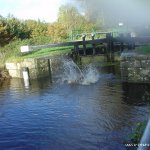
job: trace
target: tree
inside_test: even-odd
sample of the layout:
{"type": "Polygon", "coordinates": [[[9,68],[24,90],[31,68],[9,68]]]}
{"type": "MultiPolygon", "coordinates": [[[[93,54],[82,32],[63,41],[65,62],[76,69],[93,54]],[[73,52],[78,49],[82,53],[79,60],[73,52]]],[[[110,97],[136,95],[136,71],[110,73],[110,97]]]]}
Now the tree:
{"type": "Polygon", "coordinates": [[[78,26],[78,22],[81,15],[79,13],[75,7],[71,5],[67,4],[68,5],[63,5],[59,8],[58,19],[58,23],[62,23],[63,25],[68,31],[74,29],[78,26]]]}
{"type": "Polygon", "coordinates": [[[0,17],[0,46],[6,45],[4,44],[7,43],[9,36],[8,38],[7,28],[7,24],[5,19],[1,16],[0,17]]]}
{"type": "Polygon", "coordinates": [[[30,37],[30,31],[24,22],[25,21],[21,21],[14,17],[9,17],[6,19],[7,23],[7,28],[8,26],[7,30],[9,34],[10,37],[18,39],[25,39],[30,37]]]}
{"type": "Polygon", "coordinates": [[[47,25],[48,27],[47,23],[41,22],[39,19],[38,21],[32,20],[26,20],[25,23],[27,27],[28,27],[31,32],[31,36],[32,38],[40,36],[46,36],[47,34],[47,25]]]}
{"type": "Polygon", "coordinates": [[[82,30],[83,32],[87,31],[91,31],[94,27],[95,29],[95,24],[87,20],[84,15],[81,15],[81,14],[76,7],[73,6],[69,4],[65,5],[62,5],[59,10],[58,19],[58,23],[62,24],[66,30],[66,31],[68,34],[73,30],[82,30]]]}
{"type": "Polygon", "coordinates": [[[7,44],[11,41],[17,39],[22,39],[29,38],[30,36],[30,31],[24,23],[25,22],[22,22],[15,18],[11,16],[10,16],[6,18],[5,18],[1,16],[0,19],[0,46],[5,46],[3,45],[7,44]]]}
{"type": "Polygon", "coordinates": [[[62,41],[68,39],[68,35],[66,29],[63,24],[59,23],[60,22],[56,22],[52,24],[49,24],[48,27],[48,34],[51,38],[53,41],[53,42],[57,42],[62,41]]]}

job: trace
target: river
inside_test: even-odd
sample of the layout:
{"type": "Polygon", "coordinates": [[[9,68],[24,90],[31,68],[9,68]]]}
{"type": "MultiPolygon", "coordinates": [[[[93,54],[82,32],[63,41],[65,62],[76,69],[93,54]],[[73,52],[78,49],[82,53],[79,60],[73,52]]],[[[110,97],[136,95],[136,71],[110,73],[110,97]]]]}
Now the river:
{"type": "Polygon", "coordinates": [[[52,83],[48,78],[37,80],[32,80],[30,87],[24,87],[23,81],[19,79],[12,79],[4,82],[0,88],[0,149],[3,150],[126,150],[124,143],[124,141],[138,122],[148,119],[149,113],[149,105],[145,100],[150,91],[150,85],[132,84],[128,84],[122,83],[120,79],[112,72],[103,71],[100,75],[98,82],[88,85],[83,85],[75,83],[71,84],[65,83],[58,83],[60,82],[52,83]]]}

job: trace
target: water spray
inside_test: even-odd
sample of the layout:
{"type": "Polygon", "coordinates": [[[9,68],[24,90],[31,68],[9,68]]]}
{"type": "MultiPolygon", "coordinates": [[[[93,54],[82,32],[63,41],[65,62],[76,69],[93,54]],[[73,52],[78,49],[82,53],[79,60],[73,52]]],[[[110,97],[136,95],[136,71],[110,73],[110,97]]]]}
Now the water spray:
{"type": "Polygon", "coordinates": [[[72,60],[68,59],[64,59],[63,62],[63,67],[62,71],[63,70],[61,78],[62,82],[66,82],[70,84],[72,83],[76,83],[80,84],[87,85],[94,83],[96,83],[99,79],[99,74],[95,66],[91,64],[88,65],[83,68],[85,69],[80,69],[72,60]]]}

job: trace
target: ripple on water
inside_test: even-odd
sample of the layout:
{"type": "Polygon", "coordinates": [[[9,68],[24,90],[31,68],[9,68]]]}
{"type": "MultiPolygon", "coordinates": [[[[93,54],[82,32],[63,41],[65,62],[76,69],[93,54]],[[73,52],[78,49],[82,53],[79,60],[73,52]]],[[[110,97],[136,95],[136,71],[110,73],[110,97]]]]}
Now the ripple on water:
{"type": "Polygon", "coordinates": [[[51,149],[55,150],[62,149],[68,150],[75,149],[113,149],[117,148],[123,150],[124,146],[122,143],[126,135],[128,134],[138,121],[146,119],[148,115],[149,109],[147,105],[138,106],[134,103],[129,103],[126,98],[130,98],[130,94],[125,91],[122,87],[122,84],[118,81],[116,81],[114,77],[110,76],[106,78],[101,76],[97,83],[86,86],[78,84],[50,84],[49,80],[44,81],[42,80],[37,82],[33,81],[29,89],[25,89],[19,80],[13,80],[8,87],[2,88],[0,90],[0,146],[3,150],[14,149],[28,149],[37,150],[35,149],[43,150],[51,149]]]}

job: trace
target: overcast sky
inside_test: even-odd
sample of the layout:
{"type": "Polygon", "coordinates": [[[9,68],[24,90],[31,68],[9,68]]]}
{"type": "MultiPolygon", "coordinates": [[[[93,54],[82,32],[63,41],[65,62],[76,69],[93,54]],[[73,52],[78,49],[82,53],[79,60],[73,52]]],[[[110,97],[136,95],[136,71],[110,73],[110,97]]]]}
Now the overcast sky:
{"type": "Polygon", "coordinates": [[[50,22],[54,22],[57,18],[58,10],[61,5],[66,3],[70,0],[0,0],[0,15],[7,17],[9,13],[10,14],[20,19],[39,19],[42,21],[50,22]]]}
{"type": "Polygon", "coordinates": [[[80,2],[81,6],[85,11],[90,12],[90,18],[93,19],[97,19],[97,16],[101,16],[105,22],[106,23],[107,21],[107,24],[115,23],[117,26],[118,22],[122,22],[127,26],[145,26],[150,25],[150,0],[75,0],[79,2],[80,2]]]}

